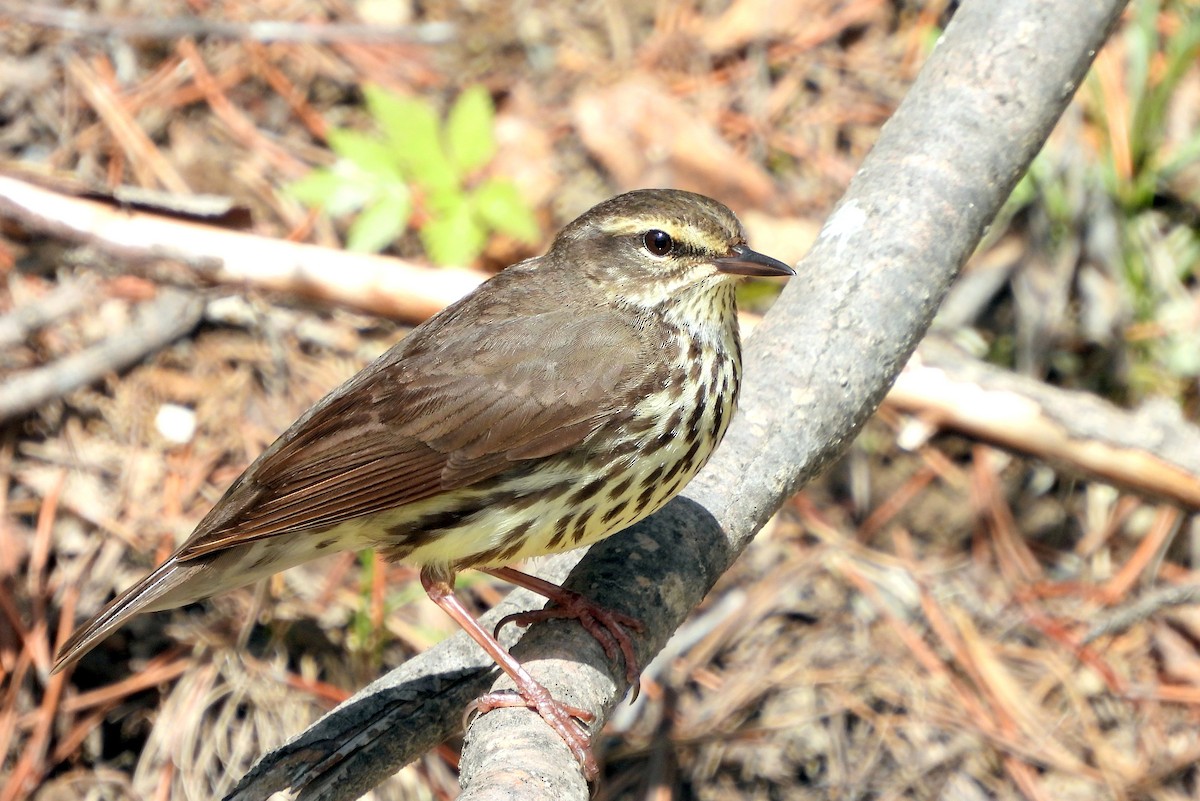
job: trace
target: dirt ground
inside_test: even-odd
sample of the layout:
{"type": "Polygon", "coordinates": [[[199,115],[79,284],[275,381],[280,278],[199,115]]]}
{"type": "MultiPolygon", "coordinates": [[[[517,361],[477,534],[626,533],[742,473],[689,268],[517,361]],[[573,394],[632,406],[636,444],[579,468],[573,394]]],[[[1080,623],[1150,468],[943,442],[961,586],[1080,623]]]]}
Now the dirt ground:
{"type": "MultiPolygon", "coordinates": [[[[839,464],[785,506],[643,678],[642,698],[620,709],[597,745],[603,799],[1186,799],[1200,795],[1200,600],[1195,511],[1116,489],[1076,471],[939,430],[911,440],[918,418],[886,405],[839,464]]],[[[513,179],[547,238],[574,215],[619,190],[670,185],[718,196],[744,217],[756,248],[793,263],[799,258],[921,65],[948,13],[947,3],[815,0],[649,3],[461,2],[114,0],[57,7],[0,2],[0,176],[15,162],[105,193],[124,186],[227,198],[258,234],[337,247],[347,223],[314,214],[280,189],[331,158],[324,139],[331,126],[370,129],[361,87],[369,82],[446,108],[464,87],[483,84],[496,102],[497,154],[486,173],[513,179]],[[324,34],[262,38],[254,20],[328,24],[324,34]]],[[[122,335],[177,290],[196,300],[196,323],[135,359],[0,423],[0,800],[218,798],[259,758],[376,676],[454,631],[405,568],[367,554],[338,556],[186,609],[141,616],[63,676],[47,676],[53,652],[68,630],[167,555],[261,450],[307,407],[403,335],[416,319],[389,319],[303,293],[231,285],[182,265],[129,259],[0,217],[0,331],[24,313],[17,338],[0,341],[0,374],[6,384],[122,335]]],[[[1007,277],[960,327],[989,343],[1003,365],[1132,405],[1153,394],[1116,343],[1088,333],[1098,303],[1073,263],[1052,345],[1036,348],[1022,324],[1045,297],[1025,290],[1064,249],[1047,250],[1044,218],[1028,210],[1005,221],[967,272],[1004,264],[1007,277]]],[[[453,798],[458,744],[450,741],[372,792],[376,799],[453,798]]],[[[1094,106],[1074,105],[1057,137],[1088,159],[1103,161],[1094,106]]],[[[472,267],[490,272],[542,248],[499,235],[472,267]]],[[[463,576],[460,590],[482,609],[507,591],[488,577],[463,576]]],[[[1194,422],[1195,380],[1154,385],[1194,422]]],[[[389,252],[421,261],[420,238],[408,233],[389,252]]],[[[1117,37],[1106,64],[1119,73],[1128,40],[1117,37]]],[[[1169,33],[1183,11],[1163,8],[1159,28],[1169,33]]],[[[1118,278],[1097,269],[1106,293],[1123,291],[1118,278]]],[[[770,290],[750,291],[749,306],[768,306],[770,290]]],[[[1182,84],[1198,98],[1199,69],[1182,84]]],[[[1200,309],[1194,276],[1184,295],[1200,309]]]]}

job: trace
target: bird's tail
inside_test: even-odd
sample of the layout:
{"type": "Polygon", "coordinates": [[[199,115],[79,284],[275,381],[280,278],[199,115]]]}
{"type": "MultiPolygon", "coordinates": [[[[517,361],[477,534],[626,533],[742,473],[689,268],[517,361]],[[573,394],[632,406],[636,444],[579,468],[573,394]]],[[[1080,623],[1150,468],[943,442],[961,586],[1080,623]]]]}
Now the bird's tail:
{"type": "Polygon", "coordinates": [[[100,612],[75,631],[59,651],[51,673],[57,673],[76,662],[111,633],[137,614],[179,606],[209,595],[208,591],[197,594],[190,591],[200,582],[192,582],[199,573],[209,570],[210,566],[207,560],[184,562],[172,557],[145,578],[114,599],[100,612]]]}

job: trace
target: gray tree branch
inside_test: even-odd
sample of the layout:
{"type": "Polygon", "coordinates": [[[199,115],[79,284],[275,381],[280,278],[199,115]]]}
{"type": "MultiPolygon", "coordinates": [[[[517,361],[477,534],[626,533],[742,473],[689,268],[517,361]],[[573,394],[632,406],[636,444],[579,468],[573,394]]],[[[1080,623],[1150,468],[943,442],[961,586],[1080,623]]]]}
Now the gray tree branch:
{"type": "MultiPolygon", "coordinates": [[[[644,665],[785,499],[847,445],[887,390],[928,326],[949,284],[1053,127],[1125,4],[1117,0],[967,0],[957,12],[932,56],[787,289],[748,344],[742,411],[713,460],[681,497],[648,520],[594,547],[567,578],[566,585],[647,624],[634,643],[644,665]]],[[[472,651],[457,638],[403,666],[355,696],[286,746],[262,758],[230,798],[263,799],[273,790],[294,788],[302,799],[354,799],[455,729],[459,710],[487,684],[472,651]]],[[[588,789],[564,744],[531,712],[501,709],[477,719],[470,728],[460,767],[465,798],[588,799],[588,789]]],[[[555,621],[533,626],[513,650],[557,698],[598,713],[597,728],[624,692],[621,666],[609,665],[591,637],[573,624],[555,621]]],[[[577,555],[546,561],[552,577],[570,567],[577,555]]]]}

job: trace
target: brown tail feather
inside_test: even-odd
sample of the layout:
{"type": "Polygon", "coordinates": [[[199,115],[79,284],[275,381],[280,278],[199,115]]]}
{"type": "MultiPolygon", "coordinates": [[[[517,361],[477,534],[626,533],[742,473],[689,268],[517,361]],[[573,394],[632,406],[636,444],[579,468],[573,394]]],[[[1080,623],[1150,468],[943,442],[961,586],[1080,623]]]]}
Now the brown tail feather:
{"type": "Polygon", "coordinates": [[[196,563],[187,563],[171,558],[145,578],[114,599],[100,612],[75,631],[59,651],[51,673],[58,673],[77,661],[111,633],[140,612],[174,607],[189,602],[191,598],[182,598],[177,591],[198,573],[208,569],[207,559],[196,563]]]}

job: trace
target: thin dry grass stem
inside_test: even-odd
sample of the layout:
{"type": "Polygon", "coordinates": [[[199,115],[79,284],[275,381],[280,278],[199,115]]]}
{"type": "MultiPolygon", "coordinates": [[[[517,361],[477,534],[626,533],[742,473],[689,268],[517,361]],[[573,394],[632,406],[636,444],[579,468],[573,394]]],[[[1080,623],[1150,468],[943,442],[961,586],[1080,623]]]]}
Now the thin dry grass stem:
{"type": "MultiPolygon", "coordinates": [[[[51,551],[54,525],[67,476],[67,470],[60,470],[45,496],[38,514],[33,545],[30,554],[28,572],[29,595],[32,605],[32,624],[24,645],[31,648],[35,663],[41,671],[48,672],[51,658],[47,625],[46,607],[50,600],[45,583],[45,572],[51,551]]],[[[70,617],[65,622],[70,626],[70,617]]]]}
{"type": "MultiPolygon", "coordinates": [[[[19,712],[21,704],[20,694],[26,677],[33,663],[29,648],[22,648],[17,652],[15,663],[7,676],[8,682],[3,697],[0,701],[0,754],[7,756],[14,753],[11,746],[19,741],[19,712]]],[[[10,784],[15,773],[10,773],[9,777],[10,784]]]]}
{"type": "Polygon", "coordinates": [[[902,483],[900,487],[874,509],[857,529],[856,538],[859,542],[867,543],[903,509],[920,496],[937,475],[936,471],[926,465],[902,483]]]}
{"type": "Polygon", "coordinates": [[[893,611],[892,606],[884,600],[875,585],[870,581],[849,562],[840,560],[833,568],[872,602],[875,607],[887,617],[894,632],[924,670],[940,681],[946,682],[954,691],[962,705],[973,719],[983,722],[989,719],[984,708],[979,704],[975,696],[966,685],[962,683],[917,632],[909,624],[893,611]]]}
{"type": "Polygon", "coordinates": [[[1120,569],[1100,590],[1100,595],[1107,604],[1117,603],[1127,597],[1139,580],[1144,577],[1153,578],[1166,547],[1179,529],[1184,517],[1176,506],[1161,505],[1150,528],[1139,543],[1133,554],[1120,569]]]}
{"type": "Polygon", "coordinates": [[[383,86],[405,90],[425,90],[444,86],[447,80],[446,76],[429,64],[428,48],[397,43],[388,45],[371,44],[351,41],[334,43],[333,49],[348,63],[353,73],[361,79],[373,81],[383,86]]]}
{"type": "Polygon", "coordinates": [[[388,579],[389,565],[379,552],[375,551],[370,555],[373,562],[372,569],[370,603],[370,617],[373,635],[377,637],[384,631],[386,622],[386,597],[389,584],[388,579]]]}
{"type": "MultiPolygon", "coordinates": [[[[975,688],[983,688],[984,681],[961,636],[948,619],[923,582],[918,582],[920,589],[920,600],[922,611],[933,633],[950,653],[955,662],[965,672],[975,688]]],[[[980,720],[992,720],[981,700],[975,692],[971,692],[965,684],[954,684],[960,702],[970,717],[980,720]]],[[[989,730],[997,730],[1011,733],[1008,719],[1002,716],[1000,720],[989,726],[989,730]]]]}
{"type": "Polygon", "coordinates": [[[60,735],[48,760],[48,766],[56,766],[69,759],[79,751],[87,737],[97,728],[102,725],[110,710],[105,708],[93,710],[84,717],[73,720],[65,733],[60,735]]]}
{"type": "Polygon", "coordinates": [[[1043,649],[1031,647],[1024,649],[1011,649],[1030,662],[1047,669],[1045,675],[1034,696],[1045,703],[1057,692],[1061,692],[1070,705],[1061,712],[1061,720],[1074,720],[1081,730],[1076,738],[1084,753],[1090,753],[1092,762],[1113,798],[1125,798],[1124,789],[1138,772],[1136,768],[1137,755],[1125,753],[1124,745],[1112,742],[1106,736],[1100,719],[1090,704],[1084,682],[1080,680],[1081,672],[1077,665],[1057,653],[1043,649]]]}
{"type": "Polygon", "coordinates": [[[53,527],[68,472],[64,469],[59,471],[41,502],[36,525],[34,542],[30,554],[28,572],[28,585],[31,596],[35,598],[40,597],[45,589],[43,585],[44,573],[49,557],[53,527]]]}
{"type": "Polygon", "coordinates": [[[333,602],[334,597],[345,585],[346,576],[356,564],[358,557],[354,552],[344,552],[337,555],[327,561],[327,569],[323,574],[322,587],[316,598],[316,603],[323,607],[333,602]]]}
{"type": "Polygon", "coordinates": [[[30,637],[14,598],[6,591],[8,587],[0,586],[0,610],[8,622],[15,637],[14,641],[5,641],[4,645],[9,646],[16,650],[21,650],[25,648],[25,642],[30,637]]]}
{"type": "Polygon", "coordinates": [[[923,61],[927,46],[932,34],[939,32],[942,26],[942,22],[939,18],[946,10],[944,3],[934,3],[922,7],[917,13],[917,20],[907,34],[905,38],[905,46],[901,58],[902,69],[906,75],[914,75],[923,61]]]}
{"type": "Polygon", "coordinates": [[[951,487],[964,492],[968,490],[970,483],[970,478],[964,469],[956,465],[938,448],[928,444],[919,448],[917,452],[927,467],[935,472],[937,476],[951,487]]]}
{"type": "Polygon", "coordinates": [[[177,653],[168,652],[157,656],[148,662],[136,672],[125,678],[105,686],[67,698],[61,705],[61,710],[66,713],[79,713],[97,706],[102,711],[110,709],[137,693],[171,681],[192,667],[192,661],[188,658],[180,658],[177,653]]]}
{"type": "Polygon", "coordinates": [[[1165,581],[1177,583],[1155,590],[1150,590],[1109,614],[1092,621],[1089,629],[1082,639],[1082,643],[1089,643],[1102,636],[1118,634],[1168,608],[1175,606],[1190,606],[1200,603],[1200,582],[1193,571],[1185,571],[1165,565],[1163,571],[1165,581]]]}
{"type": "MultiPolygon", "coordinates": [[[[8,777],[8,782],[0,791],[0,801],[15,801],[26,796],[35,788],[50,767],[46,760],[50,739],[67,676],[61,673],[52,676],[46,681],[35,724],[23,745],[21,754],[8,777]]],[[[65,641],[74,614],[78,593],[77,587],[68,587],[63,594],[58,630],[60,634],[58,645],[65,641]]],[[[26,640],[27,651],[31,650],[32,640],[26,640]]],[[[31,663],[36,664],[37,656],[32,654],[31,663]]],[[[40,672],[44,675],[48,672],[48,666],[40,672]]],[[[41,650],[47,650],[43,641],[41,650]]]]}
{"type": "MultiPolygon", "coordinates": [[[[487,574],[480,574],[476,575],[480,580],[471,584],[471,589],[485,607],[493,607],[499,604],[512,586],[487,574]],[[500,590],[505,587],[505,591],[500,590]]],[[[405,576],[404,581],[412,581],[417,579],[415,575],[405,576]]],[[[396,566],[408,570],[412,569],[402,566],[396,566]]]]}
{"type": "Polygon", "coordinates": [[[1153,700],[1171,703],[1178,703],[1192,705],[1200,705],[1200,688],[1193,685],[1182,685],[1158,684],[1153,687],[1127,691],[1126,696],[1133,699],[1142,700],[1153,700]]]}
{"type": "Polygon", "coordinates": [[[147,108],[175,108],[179,105],[177,92],[186,86],[189,79],[188,70],[181,59],[177,56],[167,55],[160,63],[151,68],[143,78],[124,92],[126,107],[131,114],[136,114],[147,108]]]}
{"type": "Polygon", "coordinates": [[[190,67],[197,87],[203,92],[206,101],[216,115],[247,150],[263,156],[284,177],[297,177],[305,171],[305,166],[288,152],[262,135],[257,128],[229,99],[216,82],[191,38],[184,38],[177,43],[176,48],[178,53],[190,67]]]}
{"type": "Polygon", "coordinates": [[[1135,798],[1146,796],[1157,799],[1161,798],[1173,801],[1187,801],[1195,795],[1176,794],[1167,789],[1158,786],[1168,780],[1174,775],[1185,771],[1200,763],[1200,746],[1194,746],[1189,749],[1166,757],[1148,765],[1142,774],[1129,783],[1125,789],[1128,797],[1135,798]]]}
{"type": "Polygon", "coordinates": [[[289,671],[284,678],[288,685],[307,694],[312,697],[330,705],[331,707],[344,701],[352,694],[344,689],[321,681],[300,676],[289,671]]]}
{"type": "Polygon", "coordinates": [[[856,0],[846,4],[840,4],[829,9],[830,13],[807,21],[802,30],[785,41],[771,46],[769,50],[769,58],[777,63],[792,60],[824,43],[846,34],[848,30],[867,24],[874,18],[886,4],[883,0],[856,0]]]}
{"type": "Polygon", "coordinates": [[[976,445],[973,449],[973,502],[983,518],[995,550],[996,561],[1001,573],[1010,583],[1018,586],[1032,584],[1041,578],[1042,570],[1020,533],[1008,504],[1001,494],[997,477],[999,453],[986,446],[976,445]]]}
{"type": "MultiPolygon", "coordinates": [[[[193,470],[196,463],[191,452],[190,444],[183,446],[180,450],[166,454],[166,468],[161,487],[161,506],[166,517],[173,519],[181,517],[184,511],[184,472],[193,470]]],[[[201,482],[207,477],[197,476],[201,482]]]]}
{"type": "Polygon", "coordinates": [[[1081,557],[1088,557],[1094,554],[1117,534],[1133,512],[1142,506],[1143,502],[1140,498],[1132,495],[1124,495],[1119,498],[1102,526],[1089,528],[1075,545],[1074,553],[1081,557]]]}
{"type": "Polygon", "coordinates": [[[1080,662],[1096,671],[1111,691],[1118,694],[1126,692],[1126,682],[1100,653],[1091,647],[1078,636],[1068,631],[1065,626],[1047,615],[1028,598],[1018,594],[1017,599],[1021,604],[1028,624],[1034,627],[1050,640],[1070,651],[1080,662]]]}
{"type": "Polygon", "coordinates": [[[254,71],[279,95],[283,98],[296,116],[315,139],[323,141],[326,137],[329,125],[325,119],[308,101],[304,92],[281,70],[275,66],[268,46],[257,42],[244,42],[249,54],[254,71]]]}
{"type": "Polygon", "coordinates": [[[176,88],[163,102],[170,107],[183,108],[194,104],[207,102],[209,93],[222,94],[233,89],[252,76],[248,65],[240,61],[226,65],[218,72],[209,74],[202,85],[195,80],[189,62],[177,56],[184,67],[178,71],[190,82],[176,88]]]}
{"type": "Polygon", "coordinates": [[[136,122],[116,94],[114,88],[102,79],[98,72],[77,55],[69,55],[66,60],[67,74],[75,84],[84,98],[107,127],[120,151],[127,159],[141,185],[148,188],[158,188],[179,194],[191,194],[187,183],[162,154],[136,122]]]}
{"type": "Polygon", "coordinates": [[[322,210],[314,207],[307,210],[303,215],[282,238],[287,241],[296,242],[306,241],[313,234],[322,215],[322,210]]]}
{"type": "Polygon", "coordinates": [[[833,524],[824,517],[810,496],[802,489],[789,501],[789,505],[805,531],[825,543],[838,542],[844,539],[841,531],[833,524]]]}
{"type": "MultiPolygon", "coordinates": [[[[24,549],[18,542],[14,526],[9,521],[8,497],[11,484],[13,459],[15,444],[15,431],[9,429],[0,431],[0,578],[16,575],[19,568],[19,552],[24,549]]],[[[24,631],[12,599],[6,591],[7,582],[0,582],[0,608],[8,617],[16,632],[24,631]]],[[[3,656],[0,652],[0,679],[5,667],[3,656]]],[[[0,641],[0,649],[6,644],[0,641]]]]}
{"type": "Polygon", "coordinates": [[[1002,758],[1005,770],[1024,795],[1028,801],[1055,801],[1054,797],[1049,795],[1039,780],[1033,767],[1012,755],[1006,755],[1002,758]]]}
{"type": "Polygon", "coordinates": [[[904,450],[914,450],[928,469],[933,470],[937,477],[951,487],[965,492],[969,489],[971,480],[964,469],[955,463],[938,447],[929,441],[936,431],[936,426],[928,421],[921,420],[921,416],[901,412],[887,403],[886,399],[876,413],[876,417],[887,425],[896,434],[896,438],[902,442],[906,439],[904,430],[914,421],[920,422],[923,433],[917,447],[901,445],[904,450]]]}
{"type": "MultiPolygon", "coordinates": [[[[801,571],[795,563],[785,563],[763,576],[764,581],[760,584],[749,588],[742,599],[736,605],[736,614],[728,614],[716,621],[700,640],[692,644],[676,658],[673,670],[682,675],[695,675],[715,660],[718,653],[736,639],[738,632],[768,616],[779,603],[779,594],[777,588],[792,586],[801,571]]],[[[655,692],[663,692],[662,687],[655,692]]]]}
{"type": "Polygon", "coordinates": [[[1098,778],[1093,769],[1079,760],[1053,736],[1055,727],[1045,716],[996,651],[996,647],[982,636],[967,613],[953,610],[955,623],[965,646],[974,674],[980,677],[979,686],[1006,731],[1025,740],[1027,753],[1038,754],[1038,764],[1049,764],[1064,772],[1098,778]]]}
{"type": "Polygon", "coordinates": [[[1120,180],[1126,182],[1130,181],[1134,173],[1134,166],[1132,162],[1131,135],[1128,123],[1132,118],[1130,111],[1130,98],[1126,89],[1128,77],[1124,61],[1123,44],[1120,37],[1113,37],[1097,55],[1092,67],[1103,99],[1099,106],[1104,116],[1104,126],[1108,139],[1108,151],[1111,155],[1113,166],[1120,180]]]}

